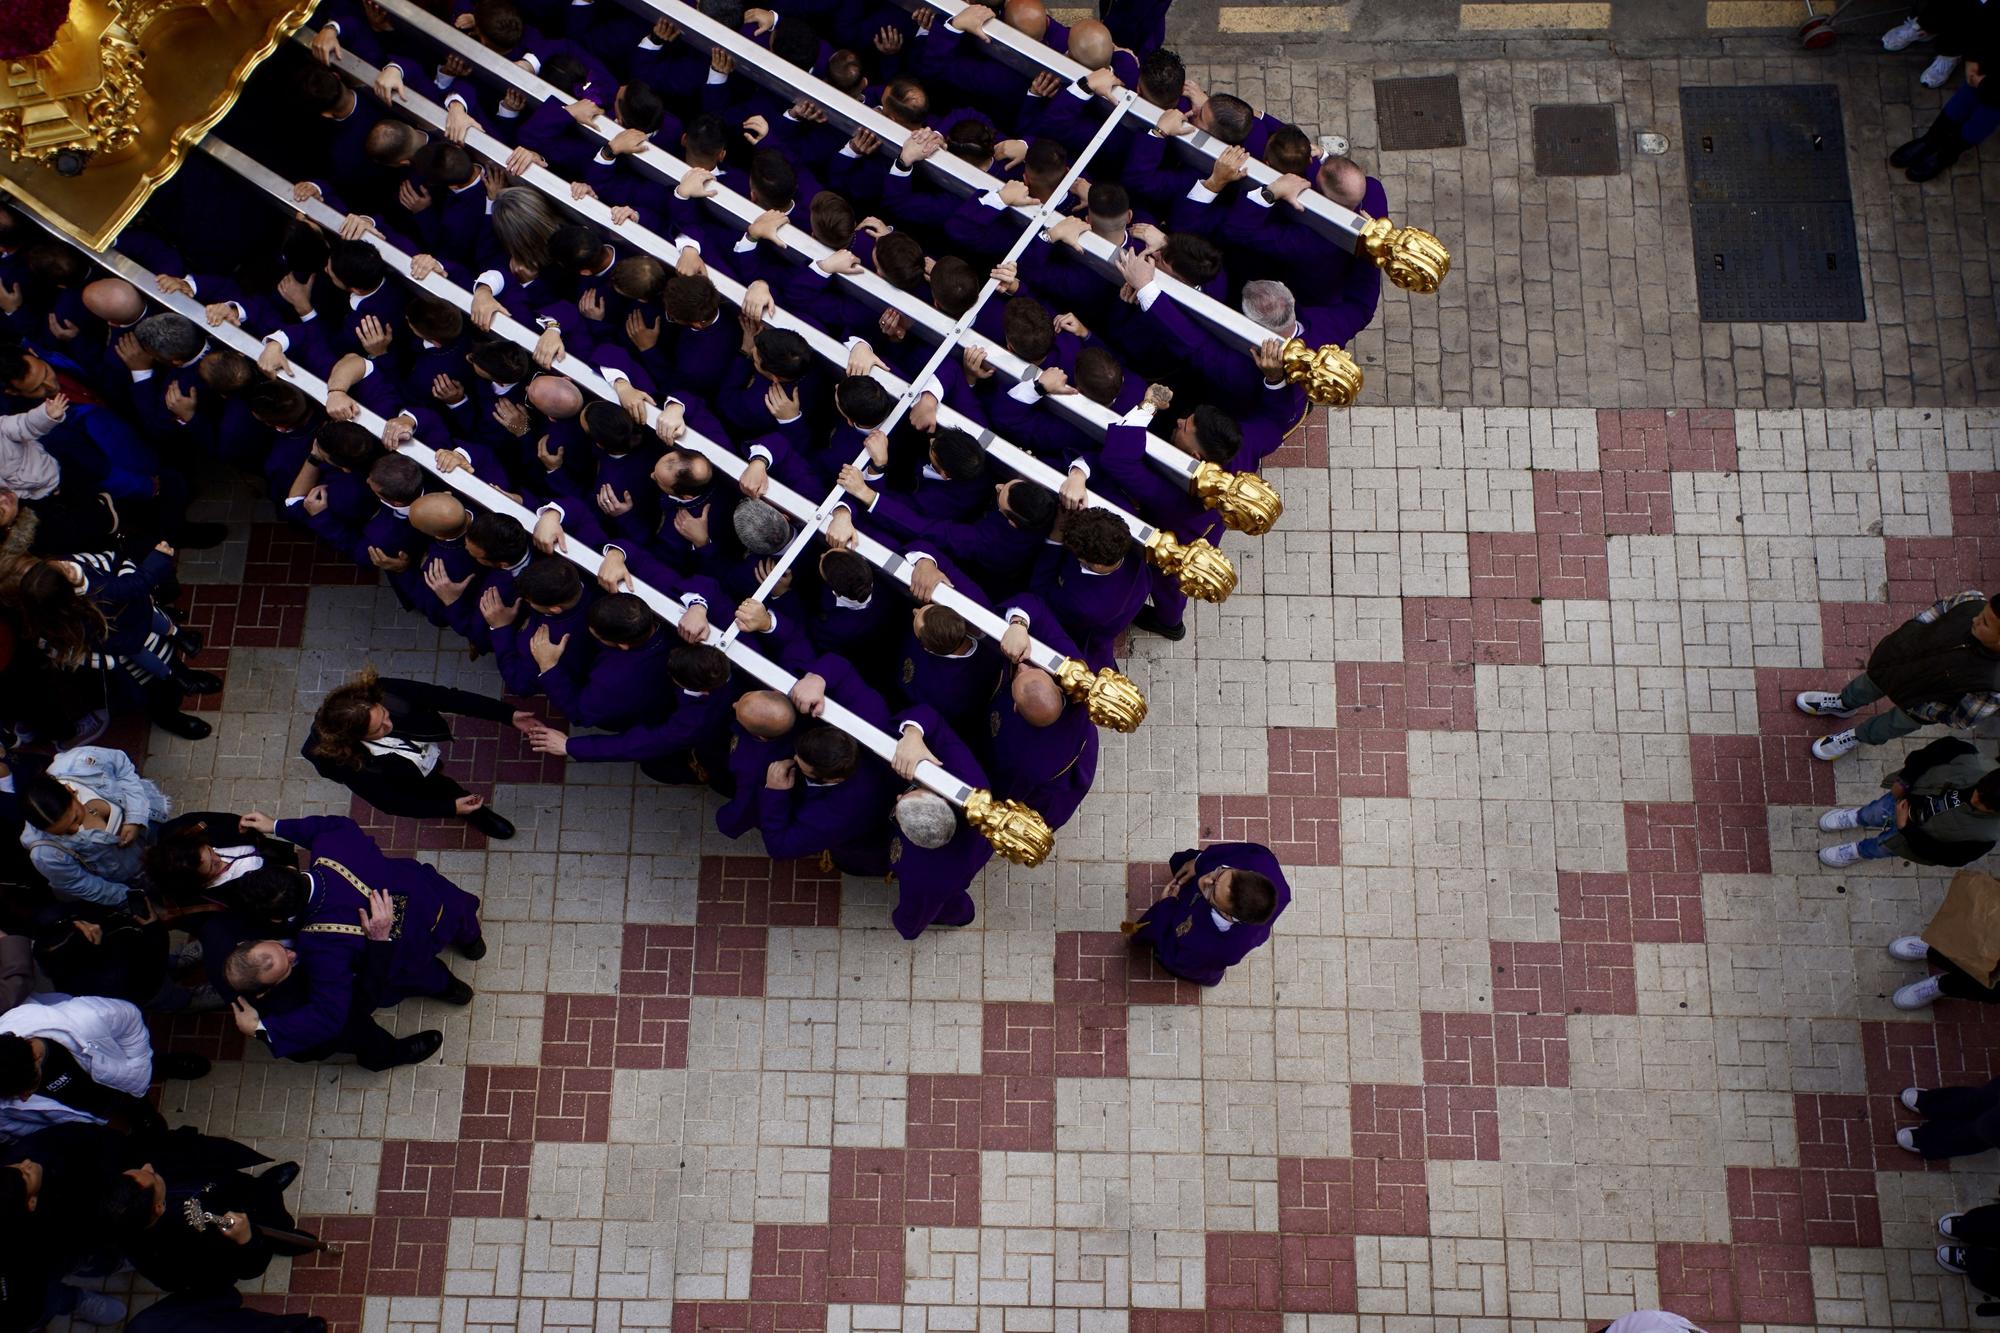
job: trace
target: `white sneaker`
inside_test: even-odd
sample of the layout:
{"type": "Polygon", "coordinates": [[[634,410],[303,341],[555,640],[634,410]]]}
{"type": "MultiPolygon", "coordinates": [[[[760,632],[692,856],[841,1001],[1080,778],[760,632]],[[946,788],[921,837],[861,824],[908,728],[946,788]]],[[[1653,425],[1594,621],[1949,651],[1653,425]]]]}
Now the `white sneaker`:
{"type": "Polygon", "coordinates": [[[1885,50],[1894,52],[1903,50],[1926,36],[1916,18],[1910,17],[1883,35],[1882,44],[1885,50]]]}
{"type": "Polygon", "coordinates": [[[1818,826],[1822,831],[1830,832],[1860,829],[1859,815],[1859,808],[1841,808],[1827,811],[1818,818],[1818,826]]]}
{"type": "Polygon", "coordinates": [[[1892,995],[1892,1005],[1903,1010],[1916,1010],[1928,1007],[1942,996],[1941,981],[1938,976],[1931,976],[1900,988],[1892,995]]]}
{"type": "Polygon", "coordinates": [[[1937,1246],[1936,1257],[1938,1265],[1947,1272],[1961,1275],[1965,1274],[1965,1254],[1962,1246],[1937,1246]]]}
{"type": "Polygon", "coordinates": [[[1813,742],[1811,748],[1813,755],[1821,760],[1830,761],[1852,752],[1860,744],[1856,730],[1851,728],[1818,739],[1813,742]]]}
{"type": "Polygon", "coordinates": [[[1928,957],[1929,947],[1922,937],[1913,935],[1898,938],[1888,945],[1888,951],[1892,957],[1902,961],[1922,961],[1928,957]]]}
{"type": "Polygon", "coordinates": [[[1899,1095],[1899,1099],[1906,1108],[1912,1111],[1918,1111],[1918,1102],[1923,1090],[1914,1086],[1903,1090],[1899,1095]]]}
{"type": "Polygon", "coordinates": [[[1822,864],[1832,868],[1843,868],[1862,860],[1857,842],[1848,842],[1820,849],[1818,857],[1822,864]]]}
{"type": "Polygon", "coordinates": [[[1815,716],[1840,717],[1850,717],[1858,710],[1842,707],[1839,693],[1823,691],[1806,691],[1795,696],[1795,706],[1802,712],[1815,716]]]}
{"type": "Polygon", "coordinates": [[[1942,88],[1960,64],[1960,56],[1939,56],[1931,62],[1920,77],[1922,85],[1932,88],[1942,88]]]}
{"type": "Polygon", "coordinates": [[[1938,1219],[1937,1228],[1939,1234],[1949,1239],[1956,1239],[1952,1226],[1955,1221],[1962,1217],[1963,1213],[1950,1213],[1938,1219]]]}
{"type": "Polygon", "coordinates": [[[1919,1151],[1914,1143],[1914,1128],[1906,1126],[1897,1130],[1895,1136],[1895,1140],[1898,1146],[1908,1151],[1915,1152],[1919,1151]]]}
{"type": "Polygon", "coordinates": [[[71,1312],[72,1321],[98,1326],[110,1326],[123,1323],[127,1316],[127,1307],[123,1302],[99,1292],[88,1292],[83,1294],[78,1303],[71,1312]]]}

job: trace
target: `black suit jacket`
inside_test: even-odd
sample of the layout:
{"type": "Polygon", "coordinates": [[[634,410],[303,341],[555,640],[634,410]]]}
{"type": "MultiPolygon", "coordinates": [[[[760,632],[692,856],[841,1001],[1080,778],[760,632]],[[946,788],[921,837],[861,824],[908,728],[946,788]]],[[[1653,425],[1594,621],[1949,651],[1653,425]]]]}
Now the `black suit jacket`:
{"type": "MultiPolygon", "coordinates": [[[[444,773],[442,762],[427,775],[403,757],[367,754],[359,767],[341,766],[319,756],[316,736],[309,736],[300,752],[323,777],[346,785],[358,796],[385,814],[414,818],[445,818],[455,815],[455,801],[466,793],[462,786],[444,773]]],[[[446,715],[455,713],[509,723],[514,709],[505,701],[423,681],[384,677],[381,682],[392,721],[392,736],[414,742],[448,744],[453,736],[446,715]]]]}

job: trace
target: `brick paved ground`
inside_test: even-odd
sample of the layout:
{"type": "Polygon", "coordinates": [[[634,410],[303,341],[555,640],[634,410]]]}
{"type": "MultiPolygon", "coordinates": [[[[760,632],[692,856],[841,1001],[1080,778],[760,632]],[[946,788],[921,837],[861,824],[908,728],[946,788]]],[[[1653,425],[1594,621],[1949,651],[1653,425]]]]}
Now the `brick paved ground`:
{"type": "MultiPolygon", "coordinates": [[[[463,971],[480,992],[466,1011],[406,1004],[393,1023],[448,1033],[441,1061],[388,1074],[274,1064],[208,1018],[165,1039],[221,1058],[209,1080],[170,1086],[166,1111],[306,1164],[296,1204],[346,1255],[272,1270],[257,1300],[320,1311],[346,1331],[974,1329],[1111,1333],[1519,1329],[1576,1332],[1638,1305],[1668,1304],[1716,1329],[1970,1327],[1966,1286],[1933,1266],[1931,1219],[1992,1197],[2000,1175],[1986,1159],[1928,1171],[1892,1145],[1906,1083],[1986,1077],[2000,1060],[2000,1023],[1964,1004],[1901,1015],[1885,996],[1911,975],[1880,946],[1926,920],[1946,877],[1893,864],[1835,876],[1815,862],[1817,809],[1869,796],[1885,762],[1812,763],[1791,691],[1842,680],[1883,627],[1937,593],[2000,581],[1999,416],[1973,409],[2000,394],[1986,228],[2000,163],[1916,193],[1874,164],[1913,121],[1912,71],[1857,52],[1807,60],[1773,44],[1770,58],[1393,63],[1384,47],[1209,65],[1206,77],[1371,149],[1373,76],[1456,68],[1467,87],[1468,149],[1378,158],[1398,214],[1445,235],[1459,264],[1439,299],[1394,296],[1362,344],[1371,404],[1313,424],[1273,462],[1287,515],[1264,540],[1229,539],[1243,585],[1180,645],[1135,641],[1129,667],[1153,704],[1137,735],[1107,736],[1099,785],[1043,868],[989,871],[976,926],[905,945],[888,929],[885,885],[829,878],[716,836],[705,800],[614,766],[553,767],[483,735],[468,777],[522,828],[511,844],[382,827],[484,897],[491,954],[463,971]],[[1831,79],[1843,86],[1871,285],[1869,325],[1729,328],[1696,322],[1679,151],[1603,181],[1537,181],[1519,128],[1538,101],[1615,101],[1625,128],[1675,129],[1677,83],[1831,79]],[[1242,836],[1277,846],[1299,895],[1271,945],[1211,992],[1174,982],[1122,947],[1115,926],[1181,845],[1242,836]]],[[[492,674],[239,500],[239,541],[188,561],[212,666],[227,676],[210,743],[154,738],[146,767],[186,804],[315,814],[351,806],[294,756],[313,701],[358,662],[490,689],[492,674]]]]}

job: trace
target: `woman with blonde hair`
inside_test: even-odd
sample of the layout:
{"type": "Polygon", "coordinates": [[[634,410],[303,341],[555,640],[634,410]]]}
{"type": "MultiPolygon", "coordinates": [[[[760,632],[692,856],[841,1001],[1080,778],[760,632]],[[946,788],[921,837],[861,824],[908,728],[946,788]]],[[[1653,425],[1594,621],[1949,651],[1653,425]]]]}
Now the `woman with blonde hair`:
{"type": "Polygon", "coordinates": [[[515,827],[443,770],[444,749],[454,738],[445,714],[457,714],[512,724],[516,711],[506,701],[449,687],[403,678],[381,678],[372,667],[328,694],[315,714],[314,728],[300,752],[322,776],[343,785],[385,814],[417,819],[461,818],[491,839],[511,839],[515,827]]]}

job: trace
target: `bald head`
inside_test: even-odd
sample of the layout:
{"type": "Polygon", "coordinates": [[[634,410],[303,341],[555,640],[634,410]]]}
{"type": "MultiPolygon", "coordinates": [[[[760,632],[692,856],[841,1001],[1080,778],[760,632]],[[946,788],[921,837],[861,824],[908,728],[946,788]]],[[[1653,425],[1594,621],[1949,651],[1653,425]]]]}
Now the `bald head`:
{"type": "Polygon", "coordinates": [[[736,703],[734,710],[737,721],[749,734],[765,739],[772,739],[787,734],[796,722],[796,711],[787,696],[774,690],[756,690],[745,693],[736,703]]]}
{"type": "Polygon", "coordinates": [[[1070,31],[1067,53],[1072,59],[1092,70],[1104,68],[1110,63],[1115,49],[1115,43],[1107,26],[1100,21],[1092,19],[1075,24],[1070,31]]]}
{"type": "Polygon", "coordinates": [[[1037,40],[1044,38],[1049,22],[1049,16],[1043,0],[1007,0],[1003,12],[1003,21],[1011,28],[1037,40]]]}
{"type": "Polygon", "coordinates": [[[1044,727],[1052,725],[1061,717],[1065,702],[1063,693],[1050,674],[1038,668],[1024,665],[1016,669],[1011,690],[1017,714],[1032,727],[1044,727]]]}
{"type": "Polygon", "coordinates": [[[1331,158],[1323,164],[1315,184],[1323,195],[1334,202],[1349,209],[1358,209],[1364,198],[1367,182],[1366,172],[1349,158],[1331,158]]]}
{"type": "Polygon", "coordinates": [[[894,810],[895,820],[908,842],[920,848],[931,849],[941,848],[950,842],[958,829],[954,808],[943,797],[919,787],[913,787],[898,798],[894,810]]]}
{"type": "Polygon", "coordinates": [[[526,393],[529,403],[551,419],[568,419],[576,417],[581,411],[584,403],[583,394],[579,387],[565,377],[557,375],[539,375],[529,382],[526,393]]]}
{"type": "Polygon", "coordinates": [[[449,539],[461,535],[468,522],[467,512],[461,502],[449,493],[440,492],[422,495],[410,505],[409,520],[413,528],[433,539],[449,539]]]}
{"type": "Polygon", "coordinates": [[[82,302],[92,315],[113,325],[128,325],[136,322],[144,315],[146,304],[143,296],[133,284],[121,278],[106,278],[94,281],[84,286],[81,293],[82,302]]]}

